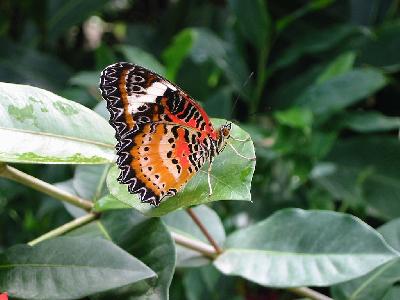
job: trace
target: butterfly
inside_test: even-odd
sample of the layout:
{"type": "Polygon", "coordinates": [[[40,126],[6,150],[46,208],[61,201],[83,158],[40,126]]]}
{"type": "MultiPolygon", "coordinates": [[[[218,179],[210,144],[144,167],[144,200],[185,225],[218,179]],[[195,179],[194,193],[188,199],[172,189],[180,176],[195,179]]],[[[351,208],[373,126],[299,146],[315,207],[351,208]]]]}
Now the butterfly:
{"type": "Polygon", "coordinates": [[[215,157],[224,150],[230,137],[231,123],[227,123],[215,130],[208,116],[201,106],[185,92],[177,86],[161,76],[143,67],[125,62],[118,62],[107,67],[101,72],[100,87],[102,97],[106,100],[108,109],[110,113],[110,123],[115,129],[117,160],[117,164],[121,172],[118,178],[119,183],[128,184],[128,191],[132,194],[137,194],[142,202],[149,203],[157,207],[164,198],[173,196],[184,187],[189,180],[196,174],[205,163],[209,162],[208,175],[209,194],[212,195],[212,189],[210,175],[212,164],[215,157]]]}

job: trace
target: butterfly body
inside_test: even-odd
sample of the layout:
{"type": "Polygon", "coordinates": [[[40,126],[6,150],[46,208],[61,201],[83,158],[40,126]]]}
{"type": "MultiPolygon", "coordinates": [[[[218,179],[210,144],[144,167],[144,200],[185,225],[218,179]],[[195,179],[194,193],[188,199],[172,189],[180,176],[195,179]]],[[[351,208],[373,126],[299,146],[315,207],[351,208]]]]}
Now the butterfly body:
{"type": "Polygon", "coordinates": [[[225,147],[230,134],[231,124],[226,124],[215,130],[204,110],[192,98],[179,88],[164,78],[142,67],[128,63],[116,63],[104,69],[101,75],[100,88],[103,97],[107,102],[107,107],[110,112],[110,123],[116,131],[117,164],[121,171],[118,181],[128,185],[129,193],[138,194],[141,201],[157,205],[166,197],[176,195],[207,161],[211,165],[213,160],[225,147]]]}

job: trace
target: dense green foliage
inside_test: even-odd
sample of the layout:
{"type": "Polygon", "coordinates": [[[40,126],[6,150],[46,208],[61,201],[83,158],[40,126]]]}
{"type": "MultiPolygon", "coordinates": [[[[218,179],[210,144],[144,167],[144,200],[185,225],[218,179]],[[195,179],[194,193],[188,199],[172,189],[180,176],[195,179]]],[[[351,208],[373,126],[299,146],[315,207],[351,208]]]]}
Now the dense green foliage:
{"type": "Polygon", "coordinates": [[[202,299],[291,299],[293,295],[283,288],[311,286],[336,299],[400,299],[397,279],[400,273],[400,142],[400,22],[398,1],[393,0],[227,1],[141,1],[67,0],[15,1],[0,1],[0,177],[0,198],[0,291],[25,299],[75,299],[89,296],[94,299],[202,299]],[[140,203],[115,181],[117,171],[114,165],[114,132],[107,123],[108,115],[98,89],[100,70],[116,61],[128,61],[148,67],[175,82],[201,103],[216,125],[225,119],[235,122],[233,133],[239,138],[252,137],[247,143],[232,142],[241,153],[251,158],[256,152],[257,164],[239,158],[229,147],[215,160],[213,175],[216,184],[213,196],[208,198],[207,174],[201,171],[182,193],[155,209],[140,203]],[[49,231],[84,215],[85,203],[77,207],[34,190],[36,183],[22,184],[10,179],[6,163],[75,196],[94,202],[94,216],[63,236],[26,244],[49,231]],[[200,204],[194,210],[224,252],[216,257],[183,245],[176,236],[204,245],[208,241],[182,208],[200,204]]]}

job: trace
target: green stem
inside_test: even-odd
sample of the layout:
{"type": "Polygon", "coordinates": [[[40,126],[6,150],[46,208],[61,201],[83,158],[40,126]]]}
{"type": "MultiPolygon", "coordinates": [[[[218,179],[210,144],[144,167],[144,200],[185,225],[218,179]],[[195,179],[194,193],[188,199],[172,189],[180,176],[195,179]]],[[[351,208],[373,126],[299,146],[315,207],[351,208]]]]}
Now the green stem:
{"type": "Polygon", "coordinates": [[[88,213],[90,214],[85,215],[63,225],[35,239],[28,243],[28,245],[33,246],[47,239],[48,239],[62,235],[72,230],[82,226],[88,223],[97,218],[97,215],[93,213],[88,213]]]}
{"type": "Polygon", "coordinates": [[[305,287],[301,287],[297,288],[288,288],[287,290],[299,296],[306,297],[310,299],[317,300],[333,300],[333,299],[327,296],[309,288],[305,287]]]}
{"type": "Polygon", "coordinates": [[[211,259],[214,259],[217,255],[217,254],[214,248],[210,245],[206,243],[199,241],[194,240],[180,234],[171,231],[170,233],[176,244],[178,244],[184,247],[198,252],[202,254],[202,255],[211,259]]]}
{"type": "Polygon", "coordinates": [[[216,255],[217,254],[221,254],[223,252],[215,240],[211,235],[200,219],[198,217],[191,208],[187,208],[186,210],[189,215],[207,239],[215,250],[216,255]]]}
{"type": "Polygon", "coordinates": [[[92,209],[93,205],[92,201],[85,200],[79,197],[69,193],[41,180],[5,164],[0,166],[0,177],[2,177],[18,182],[57,199],[62,201],[67,202],[73,205],[89,211],[92,209]]]}

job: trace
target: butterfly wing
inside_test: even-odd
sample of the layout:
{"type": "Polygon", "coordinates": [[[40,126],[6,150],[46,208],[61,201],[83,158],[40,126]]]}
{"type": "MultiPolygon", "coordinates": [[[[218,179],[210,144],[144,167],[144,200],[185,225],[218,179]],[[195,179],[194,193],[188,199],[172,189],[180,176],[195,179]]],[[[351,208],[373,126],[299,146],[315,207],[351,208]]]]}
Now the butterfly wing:
{"type": "Polygon", "coordinates": [[[173,195],[183,187],[194,174],[198,171],[208,158],[209,152],[204,145],[209,145],[211,140],[216,134],[207,115],[201,107],[183,91],[164,78],[144,68],[128,63],[118,63],[108,67],[102,72],[100,86],[103,98],[107,101],[107,107],[111,114],[110,123],[115,129],[118,142],[116,147],[118,156],[117,163],[121,171],[118,181],[127,185],[130,192],[139,195],[141,201],[158,205],[164,197],[173,195]]]}

